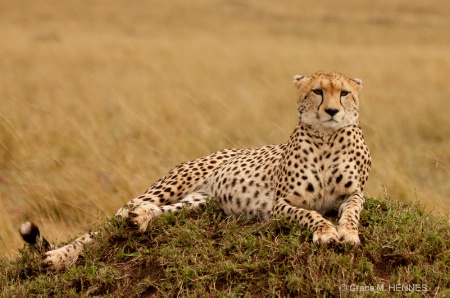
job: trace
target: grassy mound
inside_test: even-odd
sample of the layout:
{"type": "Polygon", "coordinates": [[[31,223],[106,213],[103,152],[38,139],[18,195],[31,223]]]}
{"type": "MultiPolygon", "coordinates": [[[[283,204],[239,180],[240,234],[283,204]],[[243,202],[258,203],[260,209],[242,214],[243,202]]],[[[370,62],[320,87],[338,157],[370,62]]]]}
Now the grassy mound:
{"type": "MultiPolygon", "coordinates": [[[[40,256],[27,247],[22,248],[19,258],[13,261],[1,260],[0,265],[0,278],[1,296],[8,297],[52,296],[121,296],[125,297],[186,296],[206,297],[229,296],[394,296],[416,295],[421,296],[450,296],[450,225],[448,219],[432,216],[421,205],[401,203],[383,199],[368,199],[361,217],[360,235],[362,244],[359,248],[345,247],[322,248],[311,243],[311,233],[294,224],[281,220],[262,222],[228,219],[212,203],[200,212],[188,212],[177,215],[164,215],[152,223],[147,233],[140,235],[119,222],[112,221],[109,229],[100,228],[99,240],[88,248],[74,266],[62,272],[45,271],[39,268],[40,256]]],[[[330,219],[335,220],[335,214],[329,214],[330,219]]]]}

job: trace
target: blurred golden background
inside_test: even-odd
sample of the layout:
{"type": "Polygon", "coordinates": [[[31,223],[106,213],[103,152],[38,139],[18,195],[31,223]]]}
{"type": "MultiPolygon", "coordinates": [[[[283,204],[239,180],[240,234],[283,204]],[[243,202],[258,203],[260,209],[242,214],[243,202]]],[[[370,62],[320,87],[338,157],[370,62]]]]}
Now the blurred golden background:
{"type": "Polygon", "coordinates": [[[123,203],[142,193],[157,179],[178,163],[196,158],[226,147],[251,147],[287,141],[297,121],[296,92],[290,81],[295,74],[308,75],[318,70],[334,70],[363,79],[364,85],[361,102],[361,123],[373,157],[373,168],[366,191],[369,196],[383,196],[386,191],[393,199],[424,202],[429,210],[448,214],[450,207],[450,4],[447,0],[315,1],[198,0],[186,1],[74,1],[15,1],[0,1],[0,209],[0,251],[2,256],[12,257],[23,244],[17,231],[21,222],[33,219],[50,241],[66,241],[69,237],[84,231],[101,218],[112,215],[123,203]]]}

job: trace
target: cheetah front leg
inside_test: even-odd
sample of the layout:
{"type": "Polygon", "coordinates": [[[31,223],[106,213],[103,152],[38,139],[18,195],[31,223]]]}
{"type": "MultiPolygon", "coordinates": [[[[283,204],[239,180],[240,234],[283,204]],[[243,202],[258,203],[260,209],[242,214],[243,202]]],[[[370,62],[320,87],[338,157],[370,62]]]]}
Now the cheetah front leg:
{"type": "Polygon", "coordinates": [[[141,232],[145,232],[150,222],[157,217],[165,213],[175,213],[179,212],[183,209],[194,209],[199,207],[205,204],[208,197],[208,194],[198,191],[196,191],[187,195],[176,203],[167,205],[158,206],[152,203],[148,202],[144,202],[139,205],[128,211],[128,221],[130,225],[137,228],[141,232]]]}
{"type": "Polygon", "coordinates": [[[337,229],[339,237],[341,243],[349,243],[353,245],[358,245],[360,241],[358,234],[358,228],[360,213],[363,209],[363,205],[365,200],[361,192],[357,191],[346,198],[339,208],[339,224],[337,229]]]}
{"type": "Polygon", "coordinates": [[[313,232],[313,242],[318,245],[329,244],[335,244],[339,243],[339,238],[337,230],[335,226],[321,215],[317,212],[313,210],[309,210],[293,206],[285,202],[285,200],[279,200],[281,201],[273,206],[272,212],[272,216],[283,215],[287,220],[292,221],[298,222],[305,227],[313,232]]]}

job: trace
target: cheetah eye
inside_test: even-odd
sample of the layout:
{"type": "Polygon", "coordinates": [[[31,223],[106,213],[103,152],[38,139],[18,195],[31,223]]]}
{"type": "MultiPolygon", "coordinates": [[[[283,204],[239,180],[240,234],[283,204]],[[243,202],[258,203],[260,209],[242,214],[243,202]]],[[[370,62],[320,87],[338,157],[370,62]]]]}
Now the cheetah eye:
{"type": "Polygon", "coordinates": [[[341,90],[340,95],[342,97],[343,97],[347,96],[350,92],[345,90],[341,90]]]}
{"type": "Polygon", "coordinates": [[[314,89],[312,90],[314,94],[321,96],[323,96],[323,90],[321,89],[314,89]]]}

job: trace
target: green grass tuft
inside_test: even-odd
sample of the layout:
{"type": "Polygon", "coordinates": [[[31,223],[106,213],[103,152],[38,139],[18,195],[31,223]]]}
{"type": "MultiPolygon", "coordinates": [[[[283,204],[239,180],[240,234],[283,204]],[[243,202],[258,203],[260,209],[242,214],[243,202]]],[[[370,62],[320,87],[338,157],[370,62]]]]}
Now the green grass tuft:
{"type": "Polygon", "coordinates": [[[0,274],[1,296],[80,296],[167,297],[179,296],[209,297],[338,296],[401,297],[405,295],[443,297],[450,294],[450,227],[448,219],[431,215],[418,204],[394,202],[387,199],[368,199],[361,215],[360,233],[362,245],[356,248],[347,246],[330,248],[318,247],[311,243],[311,233],[303,229],[299,225],[280,220],[261,222],[241,219],[236,220],[225,217],[214,204],[210,204],[201,211],[184,212],[178,215],[167,214],[156,219],[145,234],[138,234],[119,221],[110,220],[108,229],[99,227],[98,241],[90,246],[74,266],[60,273],[41,270],[39,266],[39,256],[26,246],[21,250],[18,259],[11,261],[3,259],[0,263],[0,274]]]}

